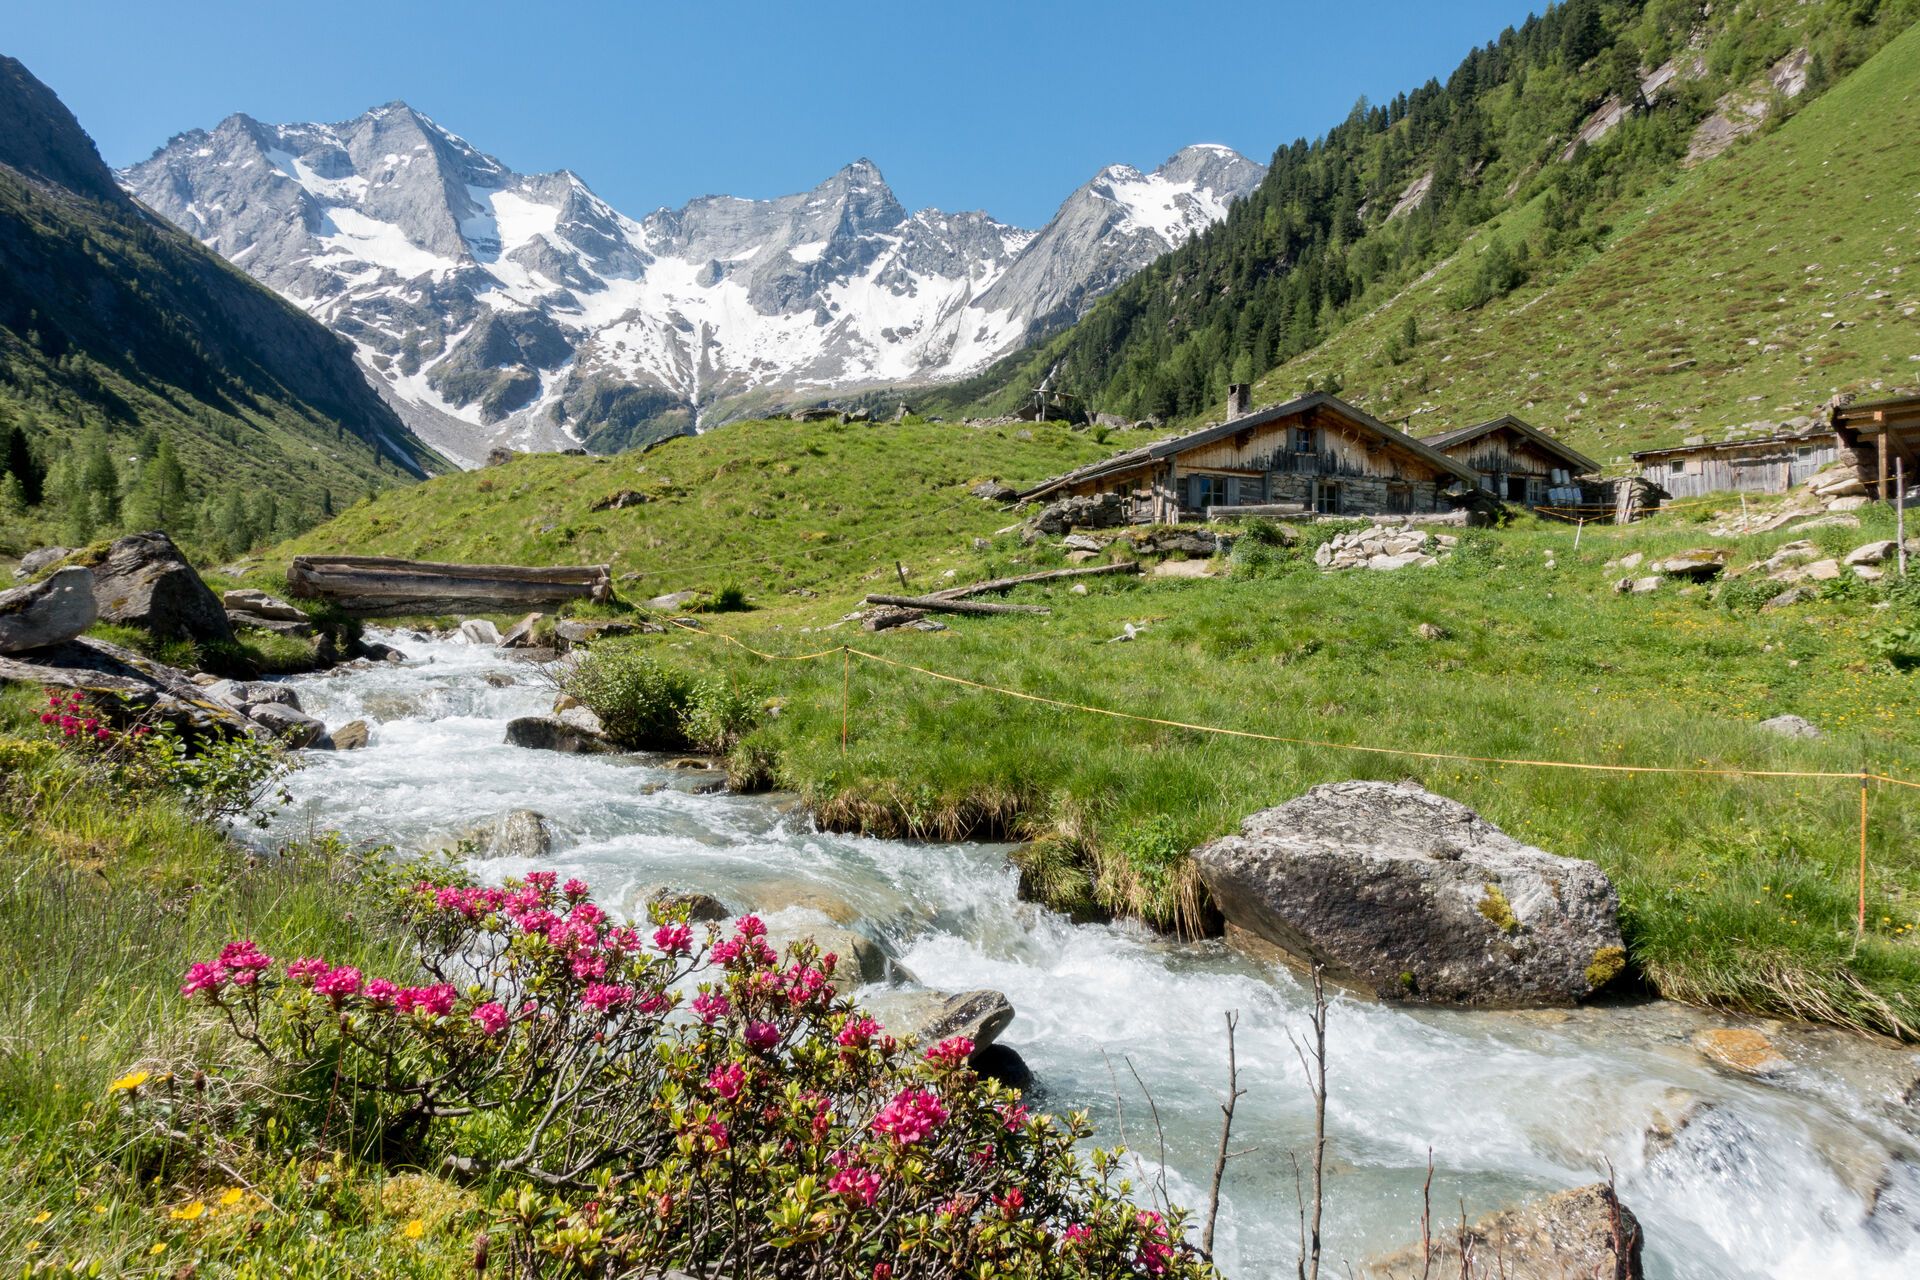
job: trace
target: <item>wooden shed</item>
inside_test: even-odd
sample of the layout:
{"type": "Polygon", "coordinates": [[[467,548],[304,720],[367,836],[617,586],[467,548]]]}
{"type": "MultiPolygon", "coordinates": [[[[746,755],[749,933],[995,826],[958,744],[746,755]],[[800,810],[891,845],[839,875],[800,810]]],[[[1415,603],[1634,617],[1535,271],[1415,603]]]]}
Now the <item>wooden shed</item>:
{"type": "Polygon", "coordinates": [[[1831,411],[1830,418],[1837,449],[1850,452],[1869,494],[1884,501],[1895,497],[1894,481],[1897,471],[1902,469],[1910,491],[1920,482],[1920,395],[1911,395],[1876,401],[1836,404],[1831,411]]]}
{"type": "Polygon", "coordinates": [[[1425,444],[1473,469],[1481,489],[1500,500],[1532,507],[1551,506],[1574,508],[1581,506],[1588,496],[1582,478],[1597,479],[1601,465],[1510,413],[1483,423],[1423,438],[1425,444]]]}
{"type": "Polygon", "coordinates": [[[1641,477],[1663,489],[1672,499],[1689,499],[1719,492],[1783,494],[1814,476],[1838,457],[1834,437],[1821,431],[1802,434],[1781,434],[1760,438],[1695,444],[1635,452],[1632,457],[1640,467],[1641,477]]]}
{"type": "MultiPolygon", "coordinates": [[[[1135,523],[1173,523],[1249,507],[1330,515],[1419,514],[1451,511],[1455,498],[1469,494],[1479,485],[1472,469],[1328,393],[1314,393],[1284,403],[1231,417],[1228,421],[1116,455],[1049,480],[1018,496],[1024,500],[1118,493],[1127,496],[1135,523]]],[[[1245,402],[1236,396],[1230,412],[1245,402]]]]}

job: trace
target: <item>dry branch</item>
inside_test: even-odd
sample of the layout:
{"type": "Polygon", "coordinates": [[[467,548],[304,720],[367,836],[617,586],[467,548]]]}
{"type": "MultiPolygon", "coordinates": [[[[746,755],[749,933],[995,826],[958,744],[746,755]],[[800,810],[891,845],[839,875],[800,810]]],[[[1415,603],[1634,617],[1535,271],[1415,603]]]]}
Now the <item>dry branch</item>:
{"type": "Polygon", "coordinates": [[[938,612],[973,615],[1030,614],[1048,614],[1051,610],[1038,606],[995,604],[946,599],[937,597],[919,597],[884,594],[870,594],[865,597],[865,603],[921,609],[938,612]]]}

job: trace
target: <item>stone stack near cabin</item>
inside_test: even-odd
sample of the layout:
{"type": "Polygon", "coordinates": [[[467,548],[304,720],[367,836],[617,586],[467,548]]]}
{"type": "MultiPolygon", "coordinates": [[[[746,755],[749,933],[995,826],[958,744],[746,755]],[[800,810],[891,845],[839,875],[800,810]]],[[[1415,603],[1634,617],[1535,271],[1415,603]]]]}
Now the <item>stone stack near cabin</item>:
{"type": "Polygon", "coordinates": [[[1454,535],[1435,534],[1413,526],[1372,525],[1366,528],[1339,534],[1315,550],[1315,563],[1328,572],[1358,568],[1386,571],[1412,566],[1429,567],[1451,553],[1458,541],[1454,535]]]}

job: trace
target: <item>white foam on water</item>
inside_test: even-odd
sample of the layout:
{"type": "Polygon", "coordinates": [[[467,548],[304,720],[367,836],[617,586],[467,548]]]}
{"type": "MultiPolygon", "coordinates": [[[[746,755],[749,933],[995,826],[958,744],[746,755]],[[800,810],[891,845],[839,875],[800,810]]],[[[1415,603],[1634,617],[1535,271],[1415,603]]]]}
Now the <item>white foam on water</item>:
{"type": "MultiPolygon", "coordinates": [[[[441,843],[516,807],[542,812],[555,830],[554,870],[587,878],[610,909],[635,911],[644,887],[666,883],[706,891],[743,910],[775,882],[817,887],[854,905],[859,922],[927,986],[951,992],[986,986],[1006,993],[1019,1013],[1004,1036],[1034,1068],[1036,1102],[1053,1110],[1089,1109],[1107,1146],[1127,1137],[1145,1186],[1158,1181],[1162,1137],[1173,1200],[1202,1209],[1219,1131],[1227,1010],[1239,1011],[1240,1100],[1233,1143],[1256,1149],[1229,1166],[1216,1245],[1226,1274],[1247,1280],[1293,1274],[1296,1226],[1292,1154],[1309,1150],[1313,1111],[1292,1037],[1304,1037],[1312,1001],[1292,973],[1259,965],[1214,943],[1179,944],[1132,925],[1079,925],[1020,900],[1002,849],[873,840],[824,834],[773,798],[691,794],[648,757],[593,757],[522,750],[503,743],[506,719],[546,711],[554,692],[539,669],[488,648],[384,634],[409,662],[293,680],[307,709],[332,724],[367,718],[372,742],[362,751],[308,754],[283,831],[311,824],[415,849],[441,843]]],[[[1649,1275],[1711,1278],[1846,1276],[1880,1280],[1920,1273],[1920,1140],[1835,1075],[1799,1070],[1778,1086],[1717,1075],[1683,1045],[1691,1014],[1663,1005],[1542,1015],[1415,1011],[1337,997],[1330,1024],[1328,1258],[1353,1261],[1416,1239],[1428,1151],[1433,1152],[1435,1221],[1476,1214],[1617,1173],[1621,1195],[1646,1227],[1649,1275]],[[1689,1099],[1704,1108],[1670,1148],[1648,1160],[1645,1132],[1689,1099]],[[1871,1222],[1861,1189],[1840,1176],[1850,1154],[1889,1164],[1871,1222]]],[[[475,868],[490,879],[526,871],[527,863],[497,858],[475,868]]]]}

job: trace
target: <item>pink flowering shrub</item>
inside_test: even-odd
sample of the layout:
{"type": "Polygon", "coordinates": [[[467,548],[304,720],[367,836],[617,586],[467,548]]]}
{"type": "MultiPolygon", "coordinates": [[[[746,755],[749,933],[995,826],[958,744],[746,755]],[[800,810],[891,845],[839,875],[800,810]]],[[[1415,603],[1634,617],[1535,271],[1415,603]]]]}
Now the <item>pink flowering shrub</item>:
{"type": "Polygon", "coordinates": [[[403,891],[400,909],[417,951],[418,973],[373,976],[317,956],[278,961],[250,940],[232,943],[182,976],[181,996],[202,1003],[275,1068],[275,1091],[306,1098],[326,1142],[352,1141],[366,1158],[397,1157],[502,1184],[492,1238],[511,1275],[582,1277],[721,1270],[824,1277],[1043,1276],[1211,1276],[1211,1268],[1181,1239],[1182,1226],[1136,1206],[1109,1152],[1078,1153],[1088,1122],[1029,1112],[1017,1092],[971,1071],[972,1043],[961,1036],[913,1053],[836,993],[833,958],[803,942],[778,955],[752,915],[696,943],[685,921],[659,915],[646,935],[609,919],[582,885],[539,872],[499,888],[420,882],[403,891]]]}

